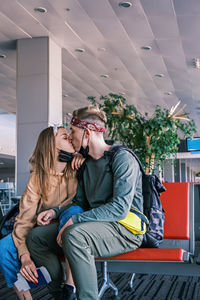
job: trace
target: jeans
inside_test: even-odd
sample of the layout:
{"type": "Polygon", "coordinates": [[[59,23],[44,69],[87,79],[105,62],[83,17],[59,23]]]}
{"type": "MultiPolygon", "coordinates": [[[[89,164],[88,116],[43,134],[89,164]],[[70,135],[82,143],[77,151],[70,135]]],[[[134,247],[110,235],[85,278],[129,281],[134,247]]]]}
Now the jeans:
{"type": "Polygon", "coordinates": [[[59,217],[59,226],[58,230],[60,231],[60,230],[67,222],[72,216],[76,214],[81,213],[84,211],[80,206],[72,206],[68,208],[61,213],[59,217]]]}
{"type": "Polygon", "coordinates": [[[12,234],[7,235],[7,236],[0,240],[0,267],[3,273],[8,287],[12,287],[14,286],[14,282],[17,281],[17,273],[19,273],[21,267],[21,263],[18,258],[18,253],[17,249],[14,244],[12,236],[12,234]]]}

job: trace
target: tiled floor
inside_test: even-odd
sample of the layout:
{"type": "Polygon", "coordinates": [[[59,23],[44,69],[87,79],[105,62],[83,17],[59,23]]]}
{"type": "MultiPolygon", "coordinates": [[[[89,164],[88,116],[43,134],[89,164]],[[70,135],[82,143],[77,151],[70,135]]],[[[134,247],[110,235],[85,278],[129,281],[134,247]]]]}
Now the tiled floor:
{"type": "MultiPolygon", "coordinates": [[[[134,282],[134,286],[135,290],[131,292],[127,290],[128,286],[128,282],[131,276],[130,274],[112,273],[110,276],[119,289],[120,299],[123,300],[182,300],[200,300],[200,278],[198,277],[171,276],[155,275],[136,275],[134,282]]],[[[12,290],[7,289],[5,282],[1,273],[0,274],[0,300],[17,300],[17,299],[12,290]]],[[[49,295],[46,287],[40,287],[32,290],[33,300],[52,300],[51,296],[49,295]]],[[[109,300],[113,299],[113,293],[108,290],[103,296],[102,300],[109,300]]],[[[101,282],[101,277],[99,273],[99,285],[101,282]]]]}

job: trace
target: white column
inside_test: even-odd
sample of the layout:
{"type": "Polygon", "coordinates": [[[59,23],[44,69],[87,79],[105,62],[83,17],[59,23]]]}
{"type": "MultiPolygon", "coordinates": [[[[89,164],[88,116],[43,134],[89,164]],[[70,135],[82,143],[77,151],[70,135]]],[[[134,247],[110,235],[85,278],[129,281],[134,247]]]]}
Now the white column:
{"type": "Polygon", "coordinates": [[[191,170],[190,172],[191,168],[191,159],[187,161],[187,182],[191,182],[191,170]]]}
{"type": "Polygon", "coordinates": [[[188,162],[189,161],[185,160],[185,182],[188,182],[188,171],[187,173],[188,162]]]}
{"type": "Polygon", "coordinates": [[[16,169],[16,179],[17,195],[21,195],[26,185],[29,175],[30,166],[28,162],[30,156],[34,149],[39,133],[51,123],[62,123],[62,67],[61,48],[47,37],[17,40],[17,127],[17,140],[16,169]]]}
{"type": "Polygon", "coordinates": [[[194,182],[194,172],[191,168],[190,170],[190,177],[192,182],[194,182]]]}
{"type": "Polygon", "coordinates": [[[178,159],[177,158],[174,162],[174,181],[176,182],[180,182],[181,180],[180,165],[180,160],[178,159]]]}
{"type": "Polygon", "coordinates": [[[167,182],[173,182],[175,181],[174,176],[175,178],[174,173],[174,161],[170,159],[166,159],[168,160],[165,160],[164,165],[164,169],[163,167],[164,173],[164,181],[167,182]]]}
{"type": "Polygon", "coordinates": [[[186,165],[185,160],[181,160],[181,182],[186,182],[186,165]]]}

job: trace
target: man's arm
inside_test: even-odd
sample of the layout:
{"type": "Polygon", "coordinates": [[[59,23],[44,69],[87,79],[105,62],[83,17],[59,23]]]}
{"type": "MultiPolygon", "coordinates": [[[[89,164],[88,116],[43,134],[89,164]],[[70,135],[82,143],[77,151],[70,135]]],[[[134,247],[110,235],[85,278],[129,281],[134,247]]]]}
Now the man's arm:
{"type": "MultiPolygon", "coordinates": [[[[98,221],[103,221],[112,222],[120,220],[126,217],[129,211],[134,197],[137,184],[141,184],[142,180],[142,175],[138,164],[135,158],[128,152],[124,150],[124,151],[119,152],[116,156],[112,166],[113,174],[113,196],[111,201],[98,207],[82,213],[72,216],[73,223],[89,222],[98,221]]],[[[142,202],[142,196],[140,200],[142,202]]]]}

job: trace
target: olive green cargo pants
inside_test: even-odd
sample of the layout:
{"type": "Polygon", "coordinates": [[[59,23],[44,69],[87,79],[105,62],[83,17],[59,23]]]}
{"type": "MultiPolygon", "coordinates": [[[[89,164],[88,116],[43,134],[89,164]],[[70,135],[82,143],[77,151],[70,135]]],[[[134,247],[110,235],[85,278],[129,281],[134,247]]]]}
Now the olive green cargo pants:
{"type": "MultiPolygon", "coordinates": [[[[65,229],[62,235],[62,239],[64,256],[68,259],[71,268],[77,291],[78,299],[81,300],[98,300],[98,295],[97,276],[95,264],[95,258],[108,257],[133,250],[139,247],[142,242],[142,235],[135,235],[130,232],[120,224],[116,222],[87,222],[83,223],[75,224],[65,229]]],[[[32,230],[28,236],[27,242],[31,255],[37,266],[45,266],[48,270],[52,278],[52,282],[49,286],[50,291],[55,291],[59,289],[59,282],[61,281],[62,273],[60,263],[58,256],[61,254],[61,250],[56,243],[57,229],[57,225],[55,224],[45,226],[37,227],[32,230]]]]}

